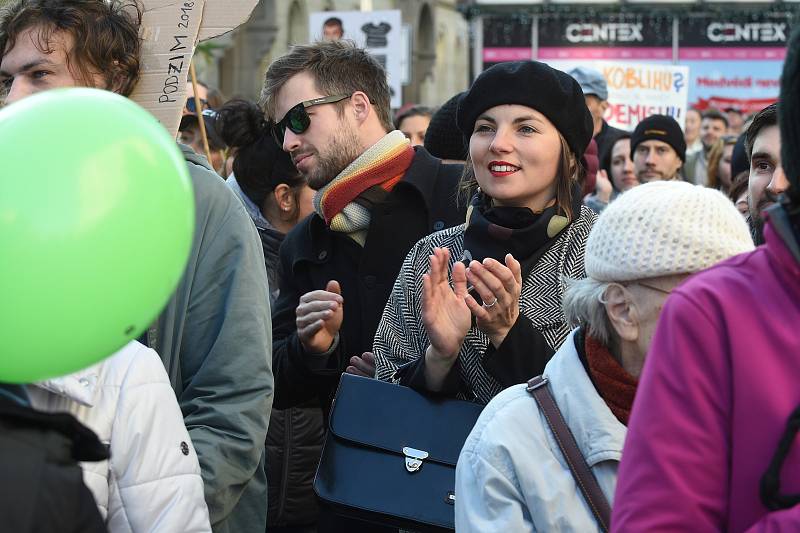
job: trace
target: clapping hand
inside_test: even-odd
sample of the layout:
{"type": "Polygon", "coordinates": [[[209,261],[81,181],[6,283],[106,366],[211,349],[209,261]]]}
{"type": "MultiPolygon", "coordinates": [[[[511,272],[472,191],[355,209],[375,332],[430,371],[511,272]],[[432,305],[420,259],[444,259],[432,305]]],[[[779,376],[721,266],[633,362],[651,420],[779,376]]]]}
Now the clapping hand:
{"type": "Polygon", "coordinates": [[[522,285],[521,272],[521,264],[510,254],[506,254],[505,259],[505,265],[492,258],[484,259],[482,263],[477,261],[472,261],[465,275],[484,304],[480,305],[470,293],[465,297],[466,304],[476,320],[476,326],[488,336],[492,344],[496,348],[500,346],[519,316],[519,299],[522,285]]]}

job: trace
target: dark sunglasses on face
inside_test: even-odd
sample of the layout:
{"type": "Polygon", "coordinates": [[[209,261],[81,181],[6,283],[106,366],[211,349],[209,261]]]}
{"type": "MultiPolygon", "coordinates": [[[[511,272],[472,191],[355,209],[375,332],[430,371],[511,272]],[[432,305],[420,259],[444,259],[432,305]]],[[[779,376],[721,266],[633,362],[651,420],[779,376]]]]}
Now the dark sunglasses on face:
{"type": "MultiPolygon", "coordinates": [[[[195,101],[195,97],[189,97],[186,102],[185,108],[189,113],[198,114],[195,101]]],[[[203,111],[208,108],[208,101],[204,99],[199,99],[203,111]]]]}
{"type": "Polygon", "coordinates": [[[309,107],[323,104],[334,103],[341,101],[350,97],[352,95],[336,95],[317,98],[301,102],[290,109],[280,121],[274,124],[272,129],[273,135],[277,143],[282,146],[287,128],[296,134],[300,134],[306,131],[310,124],[310,118],[306,110],[309,107]]]}

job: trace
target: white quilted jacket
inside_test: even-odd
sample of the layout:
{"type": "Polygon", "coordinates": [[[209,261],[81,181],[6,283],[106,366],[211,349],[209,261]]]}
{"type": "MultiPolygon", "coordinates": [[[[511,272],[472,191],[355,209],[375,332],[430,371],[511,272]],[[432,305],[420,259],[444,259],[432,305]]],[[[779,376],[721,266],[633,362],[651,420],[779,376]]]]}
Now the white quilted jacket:
{"type": "Polygon", "coordinates": [[[27,387],[33,406],[47,412],[68,411],[97,434],[101,441],[110,446],[111,457],[109,461],[82,464],[85,482],[92,492],[110,533],[145,532],[211,532],[198,459],[183,421],[181,412],[162,363],[156,352],[134,341],[102,362],[82,371],[27,387]]]}

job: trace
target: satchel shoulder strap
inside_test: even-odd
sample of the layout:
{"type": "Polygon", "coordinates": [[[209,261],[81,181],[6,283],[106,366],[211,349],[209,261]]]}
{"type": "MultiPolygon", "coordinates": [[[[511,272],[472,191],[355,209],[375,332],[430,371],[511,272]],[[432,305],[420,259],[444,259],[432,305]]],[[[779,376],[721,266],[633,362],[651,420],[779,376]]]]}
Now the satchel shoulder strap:
{"type": "Polygon", "coordinates": [[[609,532],[611,508],[596,479],[592,473],[577,443],[548,387],[548,379],[542,376],[538,376],[528,381],[526,390],[533,396],[540,408],[566,460],[572,474],[603,532],[609,532]]]}
{"type": "Polygon", "coordinates": [[[780,493],[782,467],[792,447],[794,439],[800,431],[800,406],[798,406],[790,416],[787,422],[785,431],[779,442],[778,447],[766,471],[761,478],[760,487],[760,498],[765,507],[773,511],[791,508],[800,503],[800,494],[786,494],[780,493]]]}

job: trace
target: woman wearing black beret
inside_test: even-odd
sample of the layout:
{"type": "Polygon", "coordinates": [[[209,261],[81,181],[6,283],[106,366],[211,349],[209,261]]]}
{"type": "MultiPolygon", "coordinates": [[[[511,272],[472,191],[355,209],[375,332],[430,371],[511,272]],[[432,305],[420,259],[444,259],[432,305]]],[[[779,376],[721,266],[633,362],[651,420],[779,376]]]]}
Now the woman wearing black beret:
{"type": "Polygon", "coordinates": [[[538,375],[570,331],[561,309],[564,278],[585,278],[583,258],[585,242],[596,216],[581,204],[579,182],[584,172],[580,159],[592,136],[592,120],[578,82],[568,75],[537,61],[500,63],[480,74],[458,105],[457,125],[469,143],[469,157],[465,166],[464,189],[472,194],[465,224],[435,233],[419,241],[407,256],[383,314],[374,343],[377,378],[416,388],[485,403],[506,387],[538,375]]]}

